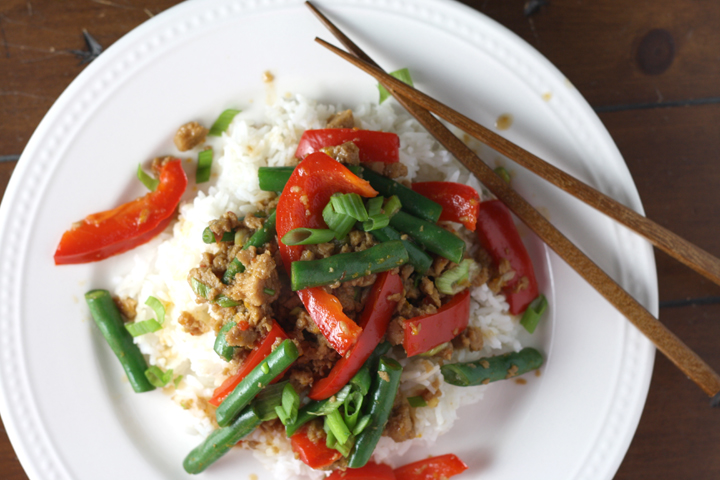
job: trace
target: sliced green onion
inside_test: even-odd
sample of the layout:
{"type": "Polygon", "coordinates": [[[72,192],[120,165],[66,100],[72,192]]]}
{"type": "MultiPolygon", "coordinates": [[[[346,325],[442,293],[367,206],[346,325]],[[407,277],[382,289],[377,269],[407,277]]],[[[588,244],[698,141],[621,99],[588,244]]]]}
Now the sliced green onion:
{"type": "Polygon", "coordinates": [[[283,236],[281,240],[283,244],[291,246],[296,245],[304,245],[319,244],[329,242],[335,238],[335,232],[330,229],[315,229],[300,227],[289,231],[283,236]]]}
{"type": "Polygon", "coordinates": [[[216,337],[213,348],[214,350],[219,356],[227,361],[231,361],[233,358],[235,353],[239,347],[230,346],[227,342],[227,334],[236,326],[236,322],[230,321],[221,328],[216,337]]]}
{"type": "Polygon", "coordinates": [[[137,337],[148,333],[152,333],[161,329],[163,326],[154,319],[150,319],[148,320],[126,324],[125,327],[132,337],[137,337]]]}
{"type": "Polygon", "coordinates": [[[233,241],[236,246],[244,246],[247,241],[250,237],[250,234],[248,230],[243,228],[239,228],[234,234],[233,241]]]}
{"type": "Polygon", "coordinates": [[[155,297],[149,296],[145,303],[147,305],[152,308],[155,313],[158,322],[161,326],[164,323],[166,311],[164,305],[155,297]]]}
{"type": "Polygon", "coordinates": [[[211,147],[210,147],[198,153],[198,159],[196,171],[196,183],[202,183],[207,182],[210,178],[213,159],[213,151],[211,147]]]}
{"type": "Polygon", "coordinates": [[[330,414],[332,411],[336,411],[340,406],[344,404],[346,398],[351,392],[352,385],[347,385],[332,397],[328,399],[316,410],[309,413],[315,416],[322,416],[330,414]]]}
{"type": "Polygon", "coordinates": [[[382,213],[382,209],[383,205],[384,197],[380,196],[373,197],[368,200],[366,205],[367,213],[369,217],[382,213]]]}
{"type": "Polygon", "coordinates": [[[184,377],[182,376],[184,375],[179,375],[173,379],[173,383],[175,388],[176,388],[177,390],[178,386],[184,377]]]}
{"type": "Polygon", "coordinates": [[[173,378],[173,370],[169,369],[165,372],[157,366],[151,366],[145,371],[145,375],[149,382],[154,386],[158,388],[162,388],[166,386],[173,378]]]}
{"type": "MultiPolygon", "coordinates": [[[[402,68],[389,74],[398,79],[411,86],[413,86],[413,82],[409,70],[406,68],[402,68]]],[[[383,103],[385,100],[391,96],[390,92],[386,88],[380,84],[378,84],[379,94],[379,104],[383,103]]]]}
{"type": "Polygon", "coordinates": [[[415,396],[411,397],[407,398],[409,405],[414,408],[425,407],[427,406],[427,402],[425,400],[422,396],[415,396]]]}
{"type": "Polygon", "coordinates": [[[431,357],[436,355],[443,350],[449,345],[449,342],[444,342],[429,350],[420,354],[419,355],[419,356],[426,357],[431,357]]]}
{"type": "Polygon", "coordinates": [[[227,129],[234,118],[241,111],[234,109],[227,109],[220,114],[220,115],[209,130],[208,135],[213,136],[219,136],[227,129]]]}
{"type": "Polygon", "coordinates": [[[391,195],[385,202],[383,208],[383,212],[389,217],[391,217],[397,213],[403,207],[397,195],[391,195]]]}
{"type": "Polygon", "coordinates": [[[494,172],[504,180],[507,184],[511,184],[511,177],[509,173],[504,167],[500,166],[499,166],[494,169],[494,172]]]}
{"type": "Polygon", "coordinates": [[[340,445],[345,444],[350,436],[351,433],[348,427],[345,423],[342,416],[338,410],[334,410],[324,417],[325,424],[334,435],[340,445]]]}
{"type": "Polygon", "coordinates": [[[362,223],[363,230],[367,232],[387,227],[389,224],[390,219],[389,216],[383,213],[380,214],[369,216],[367,221],[362,223]]]}
{"type": "Polygon", "coordinates": [[[364,365],[352,378],[348,383],[353,386],[355,391],[360,392],[361,395],[364,396],[368,393],[372,381],[369,368],[364,365]]]}
{"type": "Polygon", "coordinates": [[[440,293],[448,295],[453,295],[463,290],[469,286],[471,277],[479,267],[472,259],[464,259],[459,265],[443,272],[441,276],[435,279],[435,285],[440,293]]]}
{"type": "Polygon", "coordinates": [[[274,289],[268,288],[264,288],[263,291],[266,295],[272,296],[275,295],[276,291],[274,289]]]}
{"type": "Polygon", "coordinates": [[[276,410],[282,403],[282,398],[285,387],[289,385],[289,382],[285,381],[267,387],[257,394],[251,405],[255,410],[258,416],[264,421],[272,420],[278,417],[276,410]]]}
{"type": "Polygon", "coordinates": [[[520,323],[529,333],[534,333],[535,330],[543,314],[548,306],[547,298],[541,293],[537,298],[532,301],[521,318],[520,323]]]}
{"type": "Polygon", "coordinates": [[[348,396],[344,403],[344,410],[343,419],[348,428],[352,431],[356,425],[360,414],[363,401],[363,395],[359,392],[355,391],[348,396]]]}
{"type": "Polygon", "coordinates": [[[143,185],[151,191],[155,191],[159,183],[159,179],[156,179],[147,174],[142,168],[141,164],[138,164],[137,174],[137,178],[140,180],[143,185]]]}
{"type": "Polygon", "coordinates": [[[342,241],[354,226],[356,222],[354,218],[348,215],[336,212],[333,206],[332,202],[328,202],[323,211],[323,219],[330,229],[335,232],[335,237],[342,241]]]}
{"type": "Polygon", "coordinates": [[[284,388],[282,394],[282,404],[276,407],[276,412],[282,423],[286,425],[294,423],[297,419],[298,411],[299,411],[300,397],[292,385],[288,383],[284,388]]]}
{"type": "Polygon", "coordinates": [[[347,194],[334,194],[330,200],[332,202],[334,210],[338,213],[348,215],[358,221],[365,222],[368,218],[367,211],[360,196],[355,193],[349,193],[347,194]]]}
{"type": "Polygon", "coordinates": [[[231,283],[234,279],[236,274],[244,272],[245,268],[243,264],[241,263],[239,259],[235,258],[228,264],[226,271],[223,276],[222,281],[226,285],[231,283]]]}
{"type": "Polygon", "coordinates": [[[216,297],[213,302],[223,308],[228,308],[237,306],[241,304],[241,302],[236,301],[226,296],[221,294],[216,297]]]}
{"type": "Polygon", "coordinates": [[[352,433],[356,436],[360,434],[370,422],[372,416],[368,415],[363,415],[365,416],[360,417],[355,427],[354,428],[352,433]]]}

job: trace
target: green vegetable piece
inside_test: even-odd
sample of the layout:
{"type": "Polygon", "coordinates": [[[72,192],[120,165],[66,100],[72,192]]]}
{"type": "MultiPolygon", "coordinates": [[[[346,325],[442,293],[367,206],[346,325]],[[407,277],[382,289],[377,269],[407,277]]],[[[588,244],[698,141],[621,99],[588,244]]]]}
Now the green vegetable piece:
{"type": "Polygon", "coordinates": [[[253,399],[251,404],[253,408],[262,421],[267,421],[278,418],[277,409],[282,406],[283,391],[289,384],[288,380],[271,385],[264,389],[253,399]]]}
{"type": "Polygon", "coordinates": [[[473,386],[515,377],[539,368],[543,362],[543,357],[536,349],[528,347],[518,352],[511,352],[506,354],[490,357],[485,357],[473,362],[442,365],[441,372],[446,382],[458,386],[473,386]]]}
{"type": "Polygon", "coordinates": [[[436,225],[401,211],[396,214],[390,221],[390,225],[394,228],[411,236],[415,241],[423,246],[428,250],[434,253],[450,260],[458,264],[462,261],[466,246],[465,242],[460,238],[452,233],[436,225]]]}
{"type": "Polygon", "coordinates": [[[409,240],[402,240],[401,239],[401,234],[388,225],[387,227],[371,231],[372,235],[381,242],[386,242],[392,240],[401,240],[402,242],[408,254],[408,263],[414,267],[415,271],[422,275],[425,274],[432,264],[432,258],[417,245],[409,240]]]}
{"type": "Polygon", "coordinates": [[[236,445],[238,441],[251,433],[262,421],[251,406],[248,406],[227,426],[214,431],[199,445],[189,453],[183,462],[183,466],[186,472],[192,474],[196,474],[201,472],[236,445]]]}
{"type": "Polygon", "coordinates": [[[367,365],[363,365],[359,371],[352,377],[349,383],[353,388],[363,396],[367,394],[370,388],[371,384],[371,376],[369,367],[367,365]]]}
{"type": "Polygon", "coordinates": [[[336,438],[339,444],[345,444],[349,438],[351,433],[349,428],[345,423],[339,410],[334,410],[325,416],[325,423],[336,438]]]}
{"type": "Polygon", "coordinates": [[[125,327],[132,337],[136,337],[141,336],[148,333],[152,333],[161,329],[163,326],[153,319],[125,324],[125,327]]]}
{"type": "Polygon", "coordinates": [[[384,356],[379,359],[378,372],[373,379],[373,383],[368,397],[369,403],[367,413],[370,417],[370,421],[363,431],[356,437],[354,447],[348,459],[348,468],[359,468],[364,466],[370,458],[381,436],[389,417],[398,390],[402,368],[398,362],[384,356]]]}
{"type": "Polygon", "coordinates": [[[159,179],[156,179],[147,174],[142,168],[141,164],[138,164],[137,177],[143,185],[151,191],[155,191],[159,183],[159,179]]]}
{"type": "Polygon", "coordinates": [[[293,172],[295,167],[259,167],[258,172],[259,188],[264,191],[282,192],[283,189],[293,172]]]}
{"type": "Polygon", "coordinates": [[[364,416],[360,417],[356,425],[353,430],[353,435],[357,437],[367,426],[370,422],[371,418],[370,415],[362,415],[364,416]]]}
{"type": "Polygon", "coordinates": [[[383,213],[391,217],[397,213],[403,207],[397,195],[393,195],[386,200],[383,209],[383,213]]]}
{"type": "Polygon", "coordinates": [[[381,213],[380,214],[369,216],[367,221],[362,223],[363,230],[367,232],[387,227],[390,219],[388,215],[381,213]]]}
{"type": "Polygon", "coordinates": [[[244,272],[245,268],[243,264],[241,263],[239,259],[235,258],[229,263],[221,281],[227,285],[231,283],[234,279],[236,274],[244,272]]]}
{"type": "Polygon", "coordinates": [[[213,150],[210,146],[204,150],[200,151],[198,155],[198,159],[196,171],[196,183],[203,183],[209,181],[211,174],[211,169],[213,161],[213,150]]]}
{"type": "Polygon", "coordinates": [[[427,402],[425,400],[422,396],[415,396],[411,397],[408,397],[407,400],[411,407],[416,408],[425,407],[427,406],[427,402]]]}
{"type": "Polygon", "coordinates": [[[351,168],[351,171],[359,173],[362,177],[370,183],[372,187],[385,197],[397,196],[402,205],[402,209],[408,213],[432,223],[436,223],[438,220],[442,211],[441,205],[414,191],[395,181],[366,168],[361,167],[351,168]]]}
{"type": "Polygon", "coordinates": [[[311,287],[331,284],[337,281],[344,282],[375,273],[386,271],[407,263],[408,255],[401,241],[391,241],[376,245],[363,251],[339,254],[316,260],[293,262],[291,266],[291,286],[293,291],[311,287]]]}
{"type": "MultiPolygon", "coordinates": [[[[206,227],[203,232],[202,239],[205,244],[213,244],[217,242],[215,235],[211,230],[210,227],[206,227]]],[[[235,232],[224,232],[221,238],[220,242],[227,242],[234,241],[235,237],[235,232]]]]}
{"type": "Polygon", "coordinates": [[[227,342],[226,336],[229,331],[236,326],[236,322],[230,321],[223,326],[218,333],[214,345],[214,350],[219,356],[227,361],[231,361],[235,353],[239,347],[229,346],[227,342]]]}
{"type": "Polygon", "coordinates": [[[288,383],[283,390],[281,400],[281,405],[276,407],[276,412],[284,426],[294,423],[297,419],[300,401],[300,397],[292,385],[288,383]]]}
{"type": "Polygon", "coordinates": [[[169,369],[163,373],[163,370],[156,366],[150,366],[144,373],[149,382],[154,386],[158,388],[162,388],[172,381],[173,375],[173,370],[169,369]]]}
{"type": "Polygon", "coordinates": [[[210,129],[208,135],[213,136],[220,136],[224,132],[225,132],[234,118],[241,111],[234,109],[227,109],[221,113],[210,129]]]}
{"type": "Polygon", "coordinates": [[[338,213],[348,215],[358,221],[362,222],[368,220],[368,214],[361,197],[355,193],[350,193],[346,194],[333,194],[330,200],[334,209],[338,213]]]}
{"type": "Polygon", "coordinates": [[[153,310],[156,316],[157,322],[161,325],[164,323],[166,311],[164,306],[160,300],[153,296],[149,296],[145,303],[148,306],[153,310]]]}
{"type": "Polygon", "coordinates": [[[243,251],[252,246],[259,248],[272,241],[276,234],[276,215],[274,210],[267,218],[261,228],[255,231],[248,241],[243,247],[243,251]]]}
{"type": "Polygon", "coordinates": [[[344,410],[343,419],[350,432],[355,428],[360,414],[363,402],[363,395],[358,391],[353,391],[344,402],[344,410]]]}
{"type": "MultiPolygon", "coordinates": [[[[409,71],[407,68],[403,68],[390,73],[390,75],[407,84],[413,87],[413,82],[409,71]]],[[[378,84],[379,94],[379,104],[381,104],[388,98],[392,96],[390,92],[386,88],[380,84],[378,84]]]]}
{"type": "Polygon", "coordinates": [[[268,288],[264,288],[263,291],[266,295],[272,296],[275,295],[276,291],[274,289],[268,288]]]}
{"type": "Polygon", "coordinates": [[[440,293],[448,295],[454,295],[470,286],[470,281],[476,274],[479,268],[473,260],[469,259],[464,259],[460,264],[443,272],[441,276],[435,279],[435,283],[436,287],[440,293]]]}
{"type": "Polygon", "coordinates": [[[217,304],[223,308],[228,308],[240,305],[241,303],[230,298],[222,294],[218,295],[212,302],[217,304]]]}
{"type": "Polygon", "coordinates": [[[347,385],[333,396],[327,399],[319,401],[309,401],[306,405],[299,409],[296,421],[286,424],[286,433],[288,437],[292,436],[302,425],[320,416],[326,415],[333,410],[337,410],[344,402],[347,397],[351,392],[351,386],[347,385]]]}
{"type": "Polygon", "coordinates": [[[263,362],[252,370],[235,388],[225,399],[216,410],[216,418],[219,426],[225,426],[231,423],[235,417],[258,393],[268,385],[298,358],[299,354],[297,348],[291,340],[285,340],[273,350],[263,362]],[[266,364],[269,369],[268,373],[263,372],[262,364],[266,364]]]}
{"type": "Polygon", "coordinates": [[[383,205],[384,197],[380,196],[376,196],[367,200],[366,207],[367,213],[369,217],[382,213],[382,209],[383,205]]]}
{"type": "Polygon", "coordinates": [[[533,334],[541,318],[548,306],[548,302],[544,294],[540,294],[537,298],[532,301],[524,313],[520,321],[521,325],[531,334],[533,334]]]}
{"type": "Polygon", "coordinates": [[[500,166],[499,166],[494,169],[494,172],[504,180],[507,184],[511,184],[511,177],[509,173],[504,167],[500,166]]]}
{"type": "Polygon", "coordinates": [[[447,348],[450,342],[445,342],[438,345],[427,351],[419,354],[419,356],[426,357],[431,357],[436,355],[442,351],[446,348],[447,348]]]}
{"type": "Polygon", "coordinates": [[[329,242],[335,238],[335,232],[330,229],[315,229],[300,227],[289,231],[283,236],[281,240],[283,244],[292,246],[297,245],[304,245],[319,244],[329,242]]]}
{"type": "Polygon", "coordinates": [[[346,236],[352,229],[355,226],[356,220],[352,217],[348,215],[336,212],[331,201],[330,201],[323,210],[323,219],[331,230],[335,232],[335,237],[340,240],[344,240],[346,236]]]}
{"type": "Polygon", "coordinates": [[[139,393],[149,391],[155,388],[148,380],[145,374],[147,367],[145,359],[130,334],[124,327],[124,323],[118,309],[107,290],[91,290],[84,295],[92,316],[95,322],[106,341],[120,362],[134,391],[139,393]]]}

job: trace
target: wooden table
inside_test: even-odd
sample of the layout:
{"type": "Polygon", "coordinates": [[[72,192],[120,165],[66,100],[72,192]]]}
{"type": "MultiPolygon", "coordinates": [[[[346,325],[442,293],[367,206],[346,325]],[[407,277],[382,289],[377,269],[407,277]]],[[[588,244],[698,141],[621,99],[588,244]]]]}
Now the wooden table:
{"type": "MultiPolygon", "coordinates": [[[[463,1],[512,30],[541,52],[565,74],[595,109],[616,142],[633,175],[648,216],[715,255],[720,255],[720,196],[717,189],[720,178],[720,2],[684,0],[627,1],[619,0],[552,0],[545,2],[518,0],[467,0],[463,1]]],[[[86,28],[105,48],[143,21],[178,2],[170,0],[141,1],[137,0],[3,0],[0,4],[0,193],[4,193],[9,177],[32,132],[58,96],[84,68],[71,50],[87,50],[81,31],[86,28]]],[[[615,479],[622,480],[719,479],[720,475],[720,411],[709,409],[707,397],[662,356],[658,354],[646,407],[635,437],[615,479]]],[[[720,288],[661,253],[657,253],[661,320],[712,366],[720,370],[720,288]]],[[[7,480],[27,479],[0,424],[0,476],[7,480]]]]}

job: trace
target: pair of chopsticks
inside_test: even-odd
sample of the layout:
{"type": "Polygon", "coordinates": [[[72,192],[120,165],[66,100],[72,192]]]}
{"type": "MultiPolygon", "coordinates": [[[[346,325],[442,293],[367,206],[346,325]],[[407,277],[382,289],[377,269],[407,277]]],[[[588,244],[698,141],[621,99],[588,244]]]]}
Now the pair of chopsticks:
{"type": "Polygon", "coordinates": [[[364,52],[307,0],[306,4],[327,28],[351,53],[346,52],[318,38],[317,42],[375,78],[450,152],[467,168],[526,225],[627,318],[668,358],[710,397],[712,406],[720,406],[720,376],[695,353],[614,281],[503,180],[468,147],[437,119],[430,112],[435,114],[560,188],[648,239],[651,243],[714,282],[720,285],[720,260],[653,222],[516,145],[434,99],[387,74],[364,52]]]}

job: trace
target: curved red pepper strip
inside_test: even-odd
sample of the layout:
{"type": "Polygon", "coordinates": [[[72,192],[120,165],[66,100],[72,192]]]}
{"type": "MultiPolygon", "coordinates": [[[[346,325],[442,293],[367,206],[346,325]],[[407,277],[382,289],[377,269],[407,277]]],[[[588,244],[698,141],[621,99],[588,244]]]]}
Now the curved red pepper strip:
{"type": "MultiPolygon", "coordinates": [[[[309,155],[299,163],[285,186],[276,210],[276,229],[279,240],[291,229],[300,227],[313,228],[328,228],[322,218],[322,212],[333,193],[355,193],[367,197],[373,197],[378,194],[366,181],[356,176],[342,165],[324,153],[317,152],[309,155]]],[[[310,315],[328,341],[339,354],[344,355],[356,341],[362,330],[359,326],[344,314],[339,300],[319,287],[300,290],[298,294],[310,315]]],[[[288,246],[279,241],[279,248],[285,268],[289,272],[292,261],[299,261],[305,246],[288,246]]]]}
{"type": "Polygon", "coordinates": [[[345,470],[336,470],[325,479],[327,480],[395,480],[396,478],[392,468],[385,464],[380,464],[369,462],[365,466],[355,469],[349,468],[345,470]]]}
{"type": "Polygon", "coordinates": [[[425,352],[443,343],[451,340],[461,333],[467,327],[469,319],[470,293],[468,289],[458,294],[434,313],[420,316],[403,321],[404,337],[403,344],[408,357],[425,352]]]}
{"type": "Polygon", "coordinates": [[[306,425],[290,437],[291,445],[292,450],[302,462],[314,469],[319,469],[330,465],[342,457],[340,452],[327,446],[324,438],[316,443],[311,440],[307,433],[308,426],[306,425]]]}
{"type": "Polygon", "coordinates": [[[416,192],[434,201],[442,206],[442,212],[439,218],[440,221],[450,221],[461,223],[469,230],[475,231],[480,200],[479,193],[473,188],[466,185],[452,182],[419,182],[412,184],[412,189],[416,192]]]}
{"type": "MultiPolygon", "coordinates": [[[[284,340],[288,338],[287,335],[277,322],[273,320],[271,329],[266,336],[251,352],[247,357],[236,374],[229,377],[218,387],[214,391],[213,396],[208,402],[217,407],[226,398],[245,377],[251,371],[267,357],[272,351],[272,347],[278,338],[284,340]]],[[[281,375],[275,379],[278,380],[283,376],[281,375]]]]}
{"type": "Polygon", "coordinates": [[[516,315],[525,311],[527,306],[540,294],[531,259],[521,239],[508,208],[500,200],[492,200],[481,203],[479,210],[477,235],[482,245],[490,254],[497,265],[504,258],[508,260],[512,269],[516,273],[514,277],[503,290],[509,304],[510,313],[516,315]],[[523,277],[527,278],[527,284],[525,288],[519,289],[517,283],[523,277]]]}
{"type": "Polygon", "coordinates": [[[398,301],[394,300],[387,300],[389,296],[403,292],[403,283],[398,275],[388,271],[379,274],[367,300],[359,321],[359,325],[363,330],[357,342],[347,355],[338,360],[327,377],[314,382],[308,397],[314,400],[322,400],[330,397],[339,391],[360,369],[377,346],[387,330],[388,324],[397,305],[398,301]]]}
{"type": "Polygon", "coordinates": [[[149,241],[164,230],[170,222],[187,185],[187,178],[183,170],[179,158],[167,162],[161,167],[158,187],[155,191],[133,201],[124,204],[114,209],[90,215],[69,230],[64,233],[54,255],[55,264],[74,264],[94,262],[122,253],[149,241]]]}
{"type": "Polygon", "coordinates": [[[396,480],[429,480],[446,479],[461,473],[468,469],[467,465],[454,454],[448,454],[429,458],[399,467],[394,470],[396,480]]]}
{"type": "Polygon", "coordinates": [[[393,133],[346,128],[344,129],[326,129],[306,130],[300,140],[295,154],[296,158],[303,158],[311,153],[319,151],[324,147],[335,146],[351,141],[359,148],[360,162],[377,162],[394,163],[399,161],[399,148],[400,144],[399,137],[393,133]]]}

